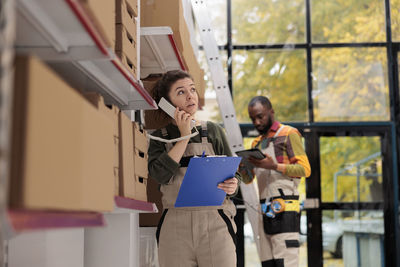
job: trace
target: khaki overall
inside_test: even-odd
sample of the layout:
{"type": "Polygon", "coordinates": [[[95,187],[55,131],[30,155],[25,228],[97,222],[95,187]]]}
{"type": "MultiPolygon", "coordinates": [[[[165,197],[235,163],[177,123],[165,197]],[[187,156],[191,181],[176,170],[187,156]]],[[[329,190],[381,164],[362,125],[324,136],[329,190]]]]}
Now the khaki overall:
{"type": "MultiPolygon", "coordinates": [[[[221,206],[193,207],[185,207],[175,208],[174,205],[184,176],[187,169],[187,164],[190,157],[199,156],[205,151],[205,156],[210,156],[215,155],[212,144],[207,141],[207,127],[206,122],[202,122],[201,139],[202,143],[189,143],[182,158],[179,170],[170,180],[167,184],[161,185],[162,199],[164,210],[157,229],[157,234],[160,267],[236,267],[236,226],[233,218],[236,214],[236,209],[232,201],[226,198],[221,206]]],[[[161,130],[164,138],[168,136],[165,128],[161,130]]],[[[174,145],[167,143],[166,146],[168,152],[174,145]]]]}
{"type": "MultiPolygon", "coordinates": [[[[295,211],[284,211],[284,212],[276,214],[275,218],[270,218],[260,213],[259,220],[259,233],[260,249],[259,254],[263,267],[298,267],[299,240],[300,214],[295,211]]],[[[278,198],[298,200],[298,193],[297,188],[300,180],[295,178],[291,178],[277,171],[260,168],[255,168],[259,190],[260,202],[264,203],[273,199],[278,198]]],[[[267,146],[262,152],[271,156],[275,163],[277,163],[276,158],[273,141],[278,135],[284,126],[281,126],[267,146]]]]}

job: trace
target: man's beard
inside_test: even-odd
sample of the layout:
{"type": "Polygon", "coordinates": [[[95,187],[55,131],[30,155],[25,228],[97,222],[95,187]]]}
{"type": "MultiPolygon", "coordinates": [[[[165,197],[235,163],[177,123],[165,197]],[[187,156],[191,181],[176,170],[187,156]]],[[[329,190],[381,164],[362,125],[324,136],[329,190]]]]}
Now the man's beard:
{"type": "Polygon", "coordinates": [[[259,129],[256,130],[262,135],[267,134],[273,123],[272,120],[271,115],[269,115],[269,117],[268,124],[266,126],[259,130],[259,129]]]}

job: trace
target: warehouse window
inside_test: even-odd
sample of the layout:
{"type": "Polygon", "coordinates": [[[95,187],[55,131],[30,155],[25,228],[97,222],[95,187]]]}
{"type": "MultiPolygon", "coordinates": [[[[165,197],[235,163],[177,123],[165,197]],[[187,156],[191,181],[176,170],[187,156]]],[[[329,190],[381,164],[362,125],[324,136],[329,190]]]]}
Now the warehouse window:
{"type": "Polygon", "coordinates": [[[239,122],[250,122],[247,110],[247,105],[254,95],[265,95],[271,98],[276,114],[276,118],[281,121],[308,121],[307,106],[307,83],[306,56],[304,48],[297,50],[253,50],[249,51],[243,50],[235,50],[233,54],[233,68],[234,98],[235,107],[244,107],[236,110],[237,115],[239,122]]]}
{"type": "Polygon", "coordinates": [[[299,0],[272,1],[258,0],[234,0],[232,8],[232,36],[233,44],[264,44],[287,43],[305,43],[305,0],[299,0]]]}
{"type": "Polygon", "coordinates": [[[314,117],[315,121],[383,121],[390,120],[388,79],[387,62],[385,49],[381,48],[324,48],[324,49],[313,49],[313,87],[312,96],[314,104],[314,117]]]}

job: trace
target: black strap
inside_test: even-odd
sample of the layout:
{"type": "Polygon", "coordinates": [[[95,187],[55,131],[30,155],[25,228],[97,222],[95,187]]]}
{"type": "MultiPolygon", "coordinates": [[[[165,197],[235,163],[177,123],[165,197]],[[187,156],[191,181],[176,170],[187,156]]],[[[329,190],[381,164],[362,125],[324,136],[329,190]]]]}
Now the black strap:
{"type": "Polygon", "coordinates": [[[280,187],[278,190],[280,194],[280,195],[283,199],[285,196],[285,195],[282,189],[280,187]]]}
{"type": "Polygon", "coordinates": [[[272,197],[271,200],[272,200],[276,199],[281,198],[285,200],[299,200],[299,196],[297,195],[287,195],[283,196],[284,197],[280,196],[272,197]]]}
{"type": "MultiPolygon", "coordinates": [[[[193,156],[189,156],[185,157],[182,157],[179,163],[180,165],[180,167],[188,167],[189,162],[191,158],[195,157],[193,156]]],[[[197,157],[201,157],[203,155],[197,155],[197,157]]]]}
{"type": "Polygon", "coordinates": [[[261,262],[261,266],[264,267],[285,267],[284,262],[283,264],[283,259],[272,259],[270,260],[269,260],[261,262]]]}
{"type": "MultiPolygon", "coordinates": [[[[270,198],[272,200],[282,198],[280,199],[287,200],[298,200],[299,198],[299,196],[297,195],[285,195],[284,197],[278,196],[277,196],[270,198]]],[[[260,204],[262,204],[266,202],[266,199],[260,199],[260,204]]]]}
{"type": "Polygon", "coordinates": [[[201,133],[200,131],[201,137],[208,137],[208,130],[203,128],[201,128],[201,133]]]}
{"type": "Polygon", "coordinates": [[[275,261],[275,266],[278,267],[284,267],[284,259],[279,258],[281,259],[277,259],[273,260],[275,261]]]}
{"type": "Polygon", "coordinates": [[[263,267],[275,267],[275,260],[273,259],[272,259],[265,261],[261,262],[262,266],[263,267]]]}
{"type": "Polygon", "coordinates": [[[261,262],[262,266],[263,267],[284,267],[284,259],[272,259],[265,261],[261,262]]]}
{"type": "Polygon", "coordinates": [[[165,217],[167,213],[168,209],[165,209],[163,212],[163,213],[158,224],[156,234],[157,246],[159,243],[159,238],[162,225],[165,217]]]}
{"type": "Polygon", "coordinates": [[[236,248],[237,245],[237,240],[236,233],[235,233],[231,222],[227,216],[223,211],[222,209],[218,209],[218,212],[222,218],[225,222],[228,228],[228,230],[232,238],[236,248]]]}

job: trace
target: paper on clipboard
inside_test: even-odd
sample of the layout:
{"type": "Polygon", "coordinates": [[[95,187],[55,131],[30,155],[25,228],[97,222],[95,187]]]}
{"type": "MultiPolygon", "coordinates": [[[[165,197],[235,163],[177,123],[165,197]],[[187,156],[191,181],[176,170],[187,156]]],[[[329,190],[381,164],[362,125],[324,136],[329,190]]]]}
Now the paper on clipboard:
{"type": "Polygon", "coordinates": [[[224,191],[218,188],[218,184],[229,178],[234,177],[242,157],[210,157],[195,157],[191,158],[181,186],[175,203],[175,207],[211,206],[218,206],[222,204],[225,198],[226,194],[224,191]]]}

